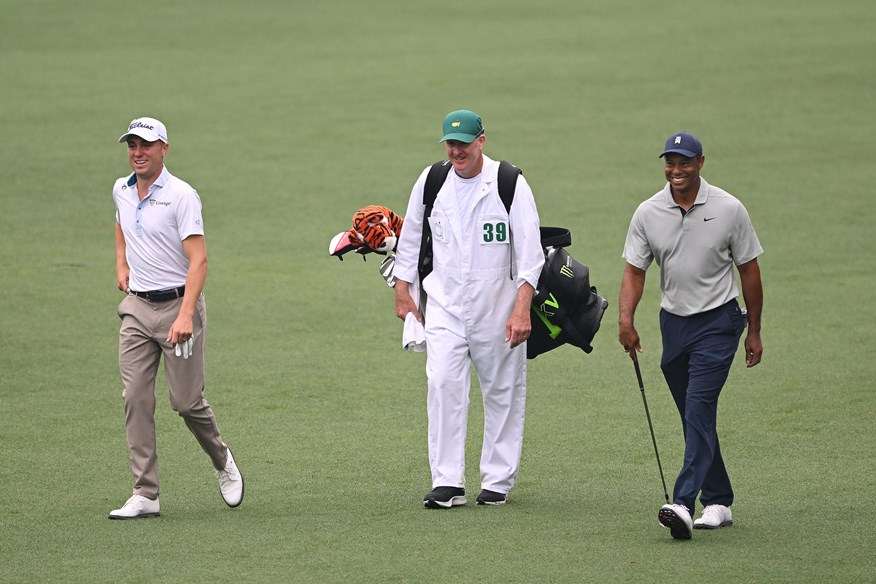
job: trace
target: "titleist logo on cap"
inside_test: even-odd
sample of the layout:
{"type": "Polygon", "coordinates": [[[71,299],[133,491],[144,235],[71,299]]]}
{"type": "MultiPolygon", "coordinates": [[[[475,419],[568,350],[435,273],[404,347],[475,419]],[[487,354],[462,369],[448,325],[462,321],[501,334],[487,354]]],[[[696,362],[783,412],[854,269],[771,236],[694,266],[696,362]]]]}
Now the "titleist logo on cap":
{"type": "Polygon", "coordinates": [[[129,131],[135,128],[143,128],[151,130],[155,130],[154,126],[146,124],[142,122],[138,121],[133,121],[128,128],[129,131]]]}

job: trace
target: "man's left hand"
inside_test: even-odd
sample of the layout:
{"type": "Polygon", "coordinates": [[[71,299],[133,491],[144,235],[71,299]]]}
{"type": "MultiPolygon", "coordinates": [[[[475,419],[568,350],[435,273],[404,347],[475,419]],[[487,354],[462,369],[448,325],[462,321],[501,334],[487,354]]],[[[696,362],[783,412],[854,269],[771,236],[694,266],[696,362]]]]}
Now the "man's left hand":
{"type": "Polygon", "coordinates": [[[746,364],[748,368],[755,366],[761,362],[763,351],[763,345],[759,334],[750,331],[747,335],[745,340],[746,364]]]}

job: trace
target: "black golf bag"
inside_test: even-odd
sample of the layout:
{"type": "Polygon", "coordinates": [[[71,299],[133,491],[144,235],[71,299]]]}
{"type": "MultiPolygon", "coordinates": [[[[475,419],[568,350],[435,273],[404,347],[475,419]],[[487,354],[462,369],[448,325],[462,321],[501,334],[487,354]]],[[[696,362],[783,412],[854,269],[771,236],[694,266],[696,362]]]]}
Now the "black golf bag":
{"type": "Polygon", "coordinates": [[[591,342],[599,328],[602,317],[608,305],[606,299],[598,295],[596,288],[590,286],[588,267],[571,256],[563,247],[571,245],[571,235],[568,229],[555,227],[541,227],[541,237],[545,260],[531,308],[532,331],[527,342],[527,358],[531,359],[566,343],[579,347],[587,353],[592,351],[591,342]]]}

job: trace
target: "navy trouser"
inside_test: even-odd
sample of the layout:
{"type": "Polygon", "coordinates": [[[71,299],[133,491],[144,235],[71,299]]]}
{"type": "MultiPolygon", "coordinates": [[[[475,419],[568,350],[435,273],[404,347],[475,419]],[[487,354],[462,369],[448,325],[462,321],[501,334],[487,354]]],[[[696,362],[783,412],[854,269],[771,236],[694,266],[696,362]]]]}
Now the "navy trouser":
{"type": "Polygon", "coordinates": [[[693,515],[698,493],[703,505],[717,504],[729,506],[733,503],[733,492],[720,450],[716,427],[718,397],[728,376],[744,327],[744,318],[735,299],[722,306],[693,316],[683,317],[660,310],[660,321],[663,344],[661,367],[681,417],[685,440],[684,461],[674,487],[674,503],[684,504],[693,515]]]}

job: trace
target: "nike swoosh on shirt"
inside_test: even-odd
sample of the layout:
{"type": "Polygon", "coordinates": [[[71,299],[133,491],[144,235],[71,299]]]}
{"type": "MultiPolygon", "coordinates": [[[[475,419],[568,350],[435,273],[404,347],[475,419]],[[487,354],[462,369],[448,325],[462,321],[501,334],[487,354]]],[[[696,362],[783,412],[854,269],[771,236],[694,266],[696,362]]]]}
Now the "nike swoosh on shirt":
{"type": "Polygon", "coordinates": [[[704,218],[704,222],[707,222],[717,218],[718,217],[712,217],[708,218],[704,218]]]}

